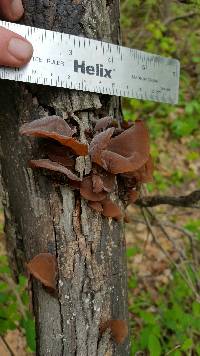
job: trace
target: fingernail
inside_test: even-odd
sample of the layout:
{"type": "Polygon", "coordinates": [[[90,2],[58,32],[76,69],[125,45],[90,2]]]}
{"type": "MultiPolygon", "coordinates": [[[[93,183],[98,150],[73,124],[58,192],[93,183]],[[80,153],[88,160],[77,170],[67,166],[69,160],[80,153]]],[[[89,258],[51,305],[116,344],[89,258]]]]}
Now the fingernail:
{"type": "Polygon", "coordinates": [[[23,6],[21,0],[12,0],[11,5],[11,9],[12,13],[15,18],[19,18],[23,15],[24,11],[23,6]]]}
{"type": "Polygon", "coordinates": [[[8,50],[10,54],[18,60],[24,62],[28,61],[31,57],[33,53],[33,49],[32,45],[28,42],[24,40],[17,38],[11,38],[11,39],[8,46],[8,50]]]}

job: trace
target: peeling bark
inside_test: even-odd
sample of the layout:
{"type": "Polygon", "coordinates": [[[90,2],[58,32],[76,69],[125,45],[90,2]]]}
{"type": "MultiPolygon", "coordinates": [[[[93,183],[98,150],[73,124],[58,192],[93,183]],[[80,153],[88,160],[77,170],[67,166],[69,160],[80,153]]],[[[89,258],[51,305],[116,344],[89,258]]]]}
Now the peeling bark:
{"type": "MultiPolygon", "coordinates": [[[[33,171],[27,167],[27,161],[41,156],[41,141],[19,136],[19,127],[24,123],[49,115],[58,115],[66,118],[68,112],[73,112],[77,117],[81,141],[86,142],[84,131],[91,127],[92,121],[98,119],[102,113],[113,115],[119,119],[121,115],[119,99],[107,96],[5,81],[0,81],[0,126],[1,146],[0,157],[4,195],[5,227],[9,257],[15,276],[25,270],[25,263],[40,252],[49,252],[57,256],[59,274],[58,283],[58,298],[53,297],[47,293],[37,281],[33,282],[33,301],[36,320],[37,344],[37,356],[92,356],[129,355],[129,344],[127,339],[123,345],[117,345],[111,340],[109,332],[99,335],[100,320],[117,319],[127,320],[127,295],[125,246],[123,224],[104,218],[90,209],[85,201],[66,184],[60,184],[50,175],[44,175],[39,171],[33,171]]],[[[24,0],[26,13],[23,23],[34,26],[119,43],[119,0],[108,1],[104,0],[58,0],[54,1],[42,0],[24,0]]],[[[82,176],[89,173],[91,166],[88,158],[79,158],[76,164],[76,169],[82,176]]]]}

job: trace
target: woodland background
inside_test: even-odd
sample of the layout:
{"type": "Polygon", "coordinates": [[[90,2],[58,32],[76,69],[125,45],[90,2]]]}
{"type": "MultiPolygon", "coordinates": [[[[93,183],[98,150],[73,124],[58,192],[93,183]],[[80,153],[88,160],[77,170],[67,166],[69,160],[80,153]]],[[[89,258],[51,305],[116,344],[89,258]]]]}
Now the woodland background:
{"type": "MultiPolygon", "coordinates": [[[[159,205],[153,208],[132,206],[127,210],[130,221],[126,228],[128,268],[129,304],[132,348],[131,355],[148,355],[152,356],[167,355],[200,355],[200,201],[188,207],[174,207],[167,205],[159,205]]],[[[200,1],[121,0],[122,43],[127,46],[170,57],[178,58],[181,62],[180,98],[178,106],[123,99],[124,116],[126,120],[144,119],[149,127],[151,138],[151,152],[155,163],[154,181],[143,187],[141,195],[152,195],[177,196],[186,195],[195,190],[200,190],[200,51],[200,1]]],[[[1,211],[0,219],[0,355],[26,356],[33,354],[35,349],[34,332],[34,322],[29,311],[29,299],[27,291],[27,279],[21,275],[17,286],[13,281],[5,253],[3,226],[3,215],[1,211]]]]}

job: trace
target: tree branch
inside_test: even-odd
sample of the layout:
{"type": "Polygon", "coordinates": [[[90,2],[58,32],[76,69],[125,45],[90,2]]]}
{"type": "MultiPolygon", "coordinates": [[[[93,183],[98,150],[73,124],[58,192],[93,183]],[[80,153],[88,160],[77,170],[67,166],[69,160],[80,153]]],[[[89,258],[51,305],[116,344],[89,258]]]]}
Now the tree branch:
{"type": "Polygon", "coordinates": [[[174,17],[165,18],[167,19],[164,21],[164,25],[166,26],[172,23],[173,22],[180,20],[184,20],[195,16],[199,15],[199,12],[193,12],[195,11],[191,12],[190,12],[186,14],[174,17]]]}
{"type": "MultiPolygon", "coordinates": [[[[4,336],[1,335],[0,338],[1,341],[6,350],[7,351],[8,351],[9,352],[9,356],[16,356],[14,352],[13,354],[12,348],[11,350],[10,346],[6,340],[4,336]]],[[[6,355],[8,355],[8,354],[6,351],[6,355]]]]}
{"type": "Polygon", "coordinates": [[[199,202],[200,202],[200,190],[196,190],[189,194],[190,195],[176,197],[172,196],[161,196],[143,197],[138,199],[135,204],[141,207],[153,207],[159,205],[163,205],[165,204],[177,207],[185,207],[200,208],[200,205],[194,205],[199,202]]]}

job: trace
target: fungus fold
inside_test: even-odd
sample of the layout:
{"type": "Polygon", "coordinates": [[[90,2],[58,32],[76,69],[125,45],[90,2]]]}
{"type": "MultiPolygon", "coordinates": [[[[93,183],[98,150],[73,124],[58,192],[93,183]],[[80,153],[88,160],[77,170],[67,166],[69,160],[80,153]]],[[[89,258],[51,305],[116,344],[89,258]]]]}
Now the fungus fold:
{"type": "Polygon", "coordinates": [[[58,144],[52,142],[51,144],[48,144],[44,146],[45,152],[50,160],[58,163],[66,167],[73,168],[74,168],[75,164],[75,161],[70,154],[69,151],[67,151],[65,147],[61,146],[58,144]]]}
{"type": "Polygon", "coordinates": [[[72,137],[76,133],[76,129],[71,129],[69,125],[67,124],[65,120],[60,117],[56,116],[49,116],[49,117],[36,120],[29,123],[23,125],[20,129],[20,135],[39,137],[52,139],[69,148],[72,149],[75,154],[80,156],[84,156],[88,154],[88,146],[79,142],[79,141],[72,137]]]}
{"type": "Polygon", "coordinates": [[[93,187],[93,191],[96,193],[98,193],[102,191],[108,192],[112,192],[114,190],[115,184],[115,176],[113,175],[108,172],[103,172],[101,173],[93,173],[92,178],[93,187]]]}
{"type": "Polygon", "coordinates": [[[124,173],[129,172],[133,172],[139,169],[148,161],[150,148],[149,141],[149,136],[148,131],[143,121],[137,120],[134,125],[118,135],[112,138],[115,128],[110,128],[103,132],[95,136],[90,145],[89,152],[91,156],[92,161],[103,167],[106,170],[114,174],[124,173]]]}
{"type": "Polygon", "coordinates": [[[50,170],[52,171],[61,173],[67,176],[71,181],[75,181],[80,182],[81,180],[80,178],[75,175],[72,171],[60,164],[56,162],[54,162],[48,159],[41,159],[39,160],[33,160],[29,161],[29,166],[32,168],[40,168],[50,170]]]}
{"type": "Polygon", "coordinates": [[[94,192],[93,185],[92,177],[90,176],[83,178],[83,181],[81,182],[80,189],[80,193],[82,197],[89,201],[91,201],[96,202],[101,201],[105,199],[107,195],[107,193],[103,191],[96,193],[98,192],[94,192]]]}

